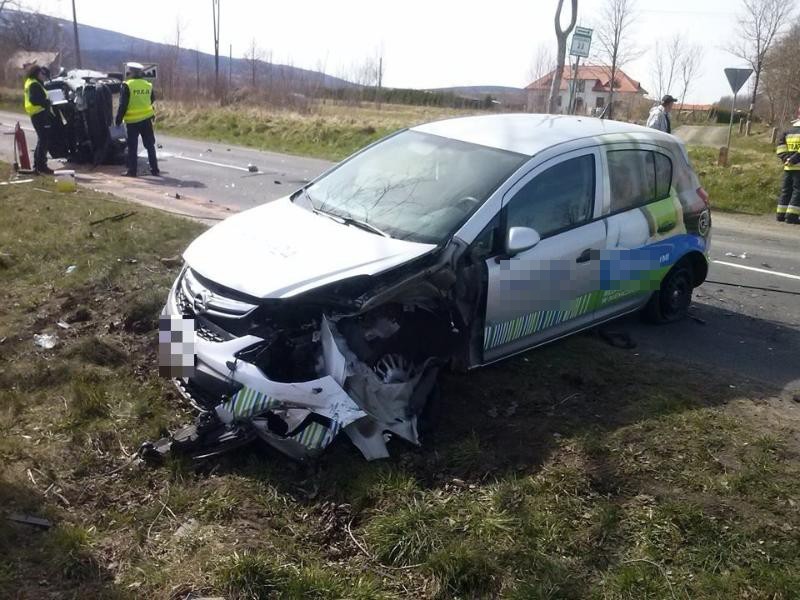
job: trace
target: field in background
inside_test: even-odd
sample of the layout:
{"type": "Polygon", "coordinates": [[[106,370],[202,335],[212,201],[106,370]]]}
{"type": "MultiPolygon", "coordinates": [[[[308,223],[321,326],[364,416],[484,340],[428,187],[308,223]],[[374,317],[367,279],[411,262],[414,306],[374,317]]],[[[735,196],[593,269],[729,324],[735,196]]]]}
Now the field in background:
{"type": "Polygon", "coordinates": [[[317,102],[304,108],[302,112],[237,105],[222,106],[202,106],[169,102],[159,106],[157,126],[160,131],[193,138],[243,145],[260,149],[335,160],[340,160],[361,148],[399,129],[452,116],[463,116],[476,113],[463,110],[383,104],[379,110],[374,104],[365,103],[360,106],[317,102]]]}
{"type": "MultiPolygon", "coordinates": [[[[227,106],[158,102],[156,131],[187,137],[247,146],[269,151],[338,160],[396,130],[433,120],[477,113],[467,110],[385,104],[379,109],[373,104],[354,105],[314,102],[300,106],[294,109],[255,108],[237,104],[227,106]]],[[[775,201],[780,189],[781,169],[768,138],[768,131],[762,126],[757,126],[752,137],[735,137],[728,167],[717,167],[718,148],[689,146],[690,156],[704,186],[710,194],[713,207],[718,210],[751,214],[772,214],[775,209],[775,201]]],[[[0,109],[21,111],[20,93],[0,88],[0,109]]]]}
{"type": "MultiPolygon", "coordinates": [[[[424,417],[422,449],[391,441],[391,459],[368,464],[343,437],[314,465],[303,467],[259,444],[198,467],[176,458],[157,468],[125,466],[137,445],[187,421],[190,415],[171,386],[156,376],[156,318],[177,269],[160,260],[177,254],[202,226],[86,190],[61,196],[44,177],[34,184],[0,187],[0,278],[5,300],[0,311],[0,597],[171,598],[214,596],[238,599],[448,598],[738,598],[788,600],[800,589],[800,404],[705,371],[611,347],[594,334],[581,335],[467,375],[446,374],[439,397],[424,417]],[[8,511],[50,518],[54,526],[45,532],[5,520],[8,511]],[[50,351],[34,346],[33,335],[57,333],[60,343],[50,351]],[[89,223],[127,211],[137,214],[118,222],[89,223]]],[[[0,164],[0,181],[8,176],[8,167],[0,164]]]]}

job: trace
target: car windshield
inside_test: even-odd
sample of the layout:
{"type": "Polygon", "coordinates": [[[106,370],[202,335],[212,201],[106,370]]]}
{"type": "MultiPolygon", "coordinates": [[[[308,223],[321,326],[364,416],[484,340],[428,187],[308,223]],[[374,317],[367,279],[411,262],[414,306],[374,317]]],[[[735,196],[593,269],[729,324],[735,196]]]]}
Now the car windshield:
{"type": "Polygon", "coordinates": [[[528,158],[524,155],[413,131],[403,131],[348,161],[307,188],[308,199],[316,210],[345,219],[351,219],[353,224],[367,224],[373,230],[396,238],[425,243],[440,243],[448,239],[491,194],[504,181],[528,158]]]}

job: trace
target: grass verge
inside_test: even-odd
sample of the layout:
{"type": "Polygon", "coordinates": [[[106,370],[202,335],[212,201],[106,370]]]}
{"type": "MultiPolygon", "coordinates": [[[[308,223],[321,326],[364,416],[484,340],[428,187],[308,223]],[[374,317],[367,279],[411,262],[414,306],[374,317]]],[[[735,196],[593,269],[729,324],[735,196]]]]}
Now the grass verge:
{"type": "Polygon", "coordinates": [[[367,464],[345,438],[336,442],[315,466],[302,467],[258,444],[198,467],[177,459],[156,470],[124,465],[140,441],[155,437],[189,419],[173,390],[157,377],[153,315],[176,272],[163,266],[158,257],[176,255],[202,228],[197,224],[138,207],[133,218],[92,227],[87,222],[129,209],[85,189],[71,195],[56,195],[47,181],[0,188],[0,251],[5,259],[0,274],[5,296],[0,313],[0,597],[172,598],[223,596],[229,599],[274,598],[739,598],[790,599],[800,587],[800,444],[800,405],[690,367],[611,348],[592,335],[582,335],[468,375],[448,374],[443,378],[441,396],[424,417],[422,449],[392,441],[390,460],[367,464]],[[8,511],[50,518],[53,529],[39,532],[4,519],[8,511]],[[34,333],[57,333],[60,343],[50,351],[34,346],[34,333]]]}
{"type": "Polygon", "coordinates": [[[780,191],[783,172],[780,162],[776,157],[774,147],[770,142],[767,131],[762,128],[757,128],[751,137],[734,137],[727,167],[717,166],[719,152],[717,148],[694,146],[689,147],[689,152],[692,163],[704,187],[709,194],[713,208],[717,210],[750,214],[773,214],[780,191]]]}

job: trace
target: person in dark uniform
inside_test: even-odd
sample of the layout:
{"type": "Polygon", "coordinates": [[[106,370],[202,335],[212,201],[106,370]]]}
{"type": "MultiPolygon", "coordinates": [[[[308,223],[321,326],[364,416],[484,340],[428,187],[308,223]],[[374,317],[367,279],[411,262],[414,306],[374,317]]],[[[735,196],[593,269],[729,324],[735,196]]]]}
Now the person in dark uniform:
{"type": "Polygon", "coordinates": [[[153,128],[154,113],[153,104],[155,98],[153,92],[153,84],[143,78],[144,66],[139,63],[128,63],[127,79],[121,86],[119,107],[115,121],[118,126],[124,121],[126,125],[127,135],[127,170],[123,175],[131,177],[137,177],[138,149],[138,139],[141,135],[143,145],[147,152],[151,174],[155,176],[160,175],[157,159],[155,138],[153,128]]]}
{"type": "Polygon", "coordinates": [[[24,84],[24,107],[26,112],[30,117],[38,138],[34,154],[34,170],[40,174],[54,174],[47,164],[47,157],[52,126],[50,101],[44,83],[47,78],[47,70],[38,65],[34,65],[28,70],[24,84]]]}

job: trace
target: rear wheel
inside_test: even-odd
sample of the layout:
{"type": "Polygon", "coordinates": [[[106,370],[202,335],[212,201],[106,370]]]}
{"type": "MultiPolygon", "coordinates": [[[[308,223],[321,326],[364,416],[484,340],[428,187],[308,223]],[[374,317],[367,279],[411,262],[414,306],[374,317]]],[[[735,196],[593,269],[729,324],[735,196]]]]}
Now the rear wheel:
{"type": "Polygon", "coordinates": [[[648,321],[656,323],[670,323],[683,319],[687,314],[691,303],[694,284],[694,278],[691,266],[687,261],[678,264],[669,271],[662,281],[659,290],[654,293],[644,310],[644,315],[648,321]]]}

